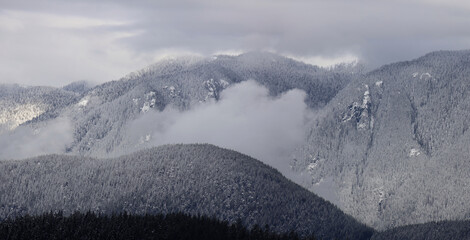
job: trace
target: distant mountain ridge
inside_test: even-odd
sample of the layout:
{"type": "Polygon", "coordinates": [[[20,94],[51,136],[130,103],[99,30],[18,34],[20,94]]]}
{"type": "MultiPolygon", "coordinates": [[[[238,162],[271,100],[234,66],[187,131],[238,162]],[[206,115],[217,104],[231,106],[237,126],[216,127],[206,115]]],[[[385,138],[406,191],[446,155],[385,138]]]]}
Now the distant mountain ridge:
{"type": "Polygon", "coordinates": [[[269,225],[272,230],[286,232],[293,230],[303,235],[315,234],[319,239],[336,239],[340,238],[367,239],[372,235],[373,230],[358,222],[321,198],[288,180],[274,169],[254,159],[234,151],[219,148],[212,145],[193,144],[191,145],[168,145],[150,149],[113,159],[96,159],[73,156],[51,155],[18,161],[0,161],[0,218],[12,217],[25,214],[40,214],[45,212],[61,210],[67,215],[73,212],[91,210],[100,213],[123,212],[143,214],[182,212],[193,215],[201,214],[232,222],[241,219],[248,227],[256,224],[260,226],[269,225]]]}
{"type": "MultiPolygon", "coordinates": [[[[120,147],[123,137],[123,128],[131,121],[152,109],[160,111],[167,107],[171,107],[184,111],[211,99],[218,100],[221,92],[226,88],[234,84],[251,79],[268,88],[271,95],[276,96],[295,88],[303,90],[307,93],[306,103],[310,108],[317,109],[323,106],[356,75],[344,70],[338,71],[323,69],[274,54],[259,52],[253,52],[235,56],[217,56],[209,58],[185,57],[165,60],[129,75],[120,80],[105,83],[92,88],[82,93],[79,99],[60,110],[60,116],[70,119],[74,126],[74,141],[68,148],[67,152],[89,156],[106,157],[120,147]]],[[[30,123],[44,122],[57,116],[56,110],[49,110],[34,119],[30,123]]],[[[132,152],[131,148],[127,153],[132,152]]]]}

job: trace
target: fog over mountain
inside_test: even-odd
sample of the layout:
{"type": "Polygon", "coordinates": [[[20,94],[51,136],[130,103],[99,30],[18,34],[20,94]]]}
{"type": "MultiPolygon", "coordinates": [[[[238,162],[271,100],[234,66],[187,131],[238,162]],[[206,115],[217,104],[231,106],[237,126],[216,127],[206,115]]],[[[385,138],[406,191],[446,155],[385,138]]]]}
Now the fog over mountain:
{"type": "MultiPolygon", "coordinates": [[[[114,81],[91,87],[78,83],[60,89],[40,88],[21,98],[2,100],[7,103],[1,123],[8,129],[0,136],[3,151],[1,157],[18,159],[45,153],[62,153],[87,157],[103,158],[131,153],[138,150],[169,143],[210,143],[239,151],[276,168],[287,177],[333,203],[346,213],[379,230],[389,229],[403,225],[445,220],[466,220],[470,215],[470,209],[466,204],[468,197],[468,130],[468,94],[470,51],[436,51],[416,59],[387,65],[366,73],[360,64],[347,64],[328,69],[317,67],[271,53],[253,52],[235,56],[220,55],[209,57],[183,57],[164,60],[114,81]],[[34,102],[39,97],[58,101],[34,102]],[[27,111],[23,109],[45,109],[40,111],[27,111]]],[[[31,87],[9,86],[5,85],[0,87],[6,93],[30,91],[31,87]]]]}
{"type": "Polygon", "coordinates": [[[130,123],[128,128],[124,130],[129,137],[127,145],[146,144],[143,146],[157,146],[170,143],[209,143],[243,152],[279,169],[286,175],[289,164],[286,160],[295,147],[304,141],[305,129],[313,114],[304,102],[305,93],[298,90],[291,90],[277,97],[269,96],[268,90],[253,81],[249,80],[232,86],[220,93],[220,98],[217,102],[212,99],[206,104],[198,105],[187,111],[180,111],[170,107],[160,112],[156,111],[149,111],[130,123]]]}
{"type": "MultiPolygon", "coordinates": [[[[145,69],[130,74],[119,81],[103,84],[85,91],[84,83],[72,83],[61,90],[76,96],[76,100],[63,109],[39,112],[25,120],[25,127],[18,128],[12,133],[0,135],[3,151],[0,155],[2,159],[31,157],[39,154],[65,152],[82,155],[100,157],[117,156],[148,147],[169,143],[210,143],[237,150],[257,158],[278,169],[284,174],[294,178],[299,176],[291,174],[288,159],[296,147],[303,143],[309,122],[316,117],[318,109],[328,102],[330,98],[356,75],[349,72],[361,69],[352,65],[347,65],[331,70],[322,69],[270,53],[252,52],[235,57],[227,56],[219,56],[210,58],[186,57],[161,61],[145,69]],[[60,111],[60,123],[67,127],[56,127],[56,111],[60,111]],[[52,137],[49,144],[42,138],[49,135],[52,137]],[[48,146],[36,145],[38,139],[48,146]]],[[[50,97],[57,97],[55,93],[50,97]]]]}
{"type": "MultiPolygon", "coordinates": [[[[264,53],[252,53],[235,57],[221,56],[216,59],[201,58],[183,58],[175,60],[165,60],[144,70],[129,75],[121,80],[99,85],[82,94],[78,100],[61,110],[60,116],[72,122],[74,141],[67,145],[67,152],[85,155],[102,156],[117,155],[145,147],[166,143],[196,141],[217,143],[240,150],[245,150],[268,161],[271,156],[278,156],[285,150],[291,151],[303,138],[305,125],[315,116],[315,111],[325,104],[347,83],[355,76],[347,71],[348,67],[335,70],[324,70],[272,54],[264,53]]],[[[56,114],[47,111],[32,117],[25,124],[36,129],[42,128],[49,120],[54,119],[56,114]]]]}
{"type": "Polygon", "coordinates": [[[19,159],[54,153],[63,153],[65,150],[68,144],[72,143],[73,139],[73,129],[69,120],[62,118],[57,118],[48,122],[47,126],[35,130],[25,126],[20,126],[13,132],[0,135],[0,147],[2,150],[0,154],[0,159],[19,159]]]}
{"type": "Polygon", "coordinates": [[[0,0],[0,219],[62,210],[66,212],[91,210],[100,213],[128,210],[137,215],[177,212],[210,215],[232,222],[239,218],[248,227],[266,223],[278,231],[296,231],[304,235],[313,233],[321,239],[388,239],[440,238],[448,232],[451,238],[470,238],[465,224],[470,220],[470,130],[470,2],[462,0],[355,1],[339,0],[225,0],[136,1],[44,0],[0,0]]]}

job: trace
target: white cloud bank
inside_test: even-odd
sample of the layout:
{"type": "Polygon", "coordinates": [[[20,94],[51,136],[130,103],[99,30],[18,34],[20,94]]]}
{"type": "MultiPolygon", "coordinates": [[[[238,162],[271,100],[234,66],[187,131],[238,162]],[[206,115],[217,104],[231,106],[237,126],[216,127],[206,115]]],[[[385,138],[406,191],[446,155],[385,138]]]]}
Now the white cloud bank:
{"type": "Polygon", "coordinates": [[[131,141],[137,144],[144,142],[151,146],[176,143],[208,143],[242,152],[278,169],[285,174],[289,174],[289,156],[296,146],[304,141],[305,126],[312,115],[304,102],[305,92],[298,90],[292,90],[276,98],[269,96],[267,89],[252,81],[246,81],[228,88],[222,92],[220,100],[199,105],[190,110],[183,112],[174,109],[168,108],[161,112],[149,112],[132,123],[128,130],[131,141]]]}
{"type": "Polygon", "coordinates": [[[5,133],[0,135],[0,160],[5,159],[21,159],[40,155],[56,153],[64,153],[68,144],[72,143],[73,139],[73,131],[72,126],[69,120],[64,118],[59,118],[50,121],[44,127],[33,130],[32,128],[25,126],[21,126],[15,129],[14,131],[5,133]]]}

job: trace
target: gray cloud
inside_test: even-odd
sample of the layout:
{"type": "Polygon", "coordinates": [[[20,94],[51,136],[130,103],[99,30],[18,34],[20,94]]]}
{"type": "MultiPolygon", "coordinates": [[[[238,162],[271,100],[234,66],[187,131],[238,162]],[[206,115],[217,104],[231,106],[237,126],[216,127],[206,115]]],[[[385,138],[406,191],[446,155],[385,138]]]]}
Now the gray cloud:
{"type": "Polygon", "coordinates": [[[137,145],[141,144],[145,147],[176,143],[208,143],[242,152],[258,159],[280,170],[285,174],[289,174],[288,161],[290,155],[298,144],[303,142],[307,123],[313,116],[304,102],[305,92],[298,90],[292,90],[276,98],[270,97],[267,89],[252,81],[246,81],[233,86],[223,91],[219,102],[211,102],[202,104],[190,110],[183,112],[174,109],[168,108],[161,112],[149,112],[133,122],[129,127],[127,131],[130,141],[137,145]]]}
{"type": "Polygon", "coordinates": [[[50,121],[44,126],[35,130],[27,126],[20,126],[13,131],[0,134],[0,159],[21,159],[40,155],[56,153],[64,153],[68,144],[71,144],[73,140],[73,130],[70,121],[64,118],[59,118],[50,121]]]}
{"type": "Polygon", "coordinates": [[[0,59],[0,78],[3,83],[8,81],[59,85],[65,82],[84,79],[100,82],[112,80],[155,61],[162,55],[185,52],[192,52],[206,55],[229,50],[243,51],[256,50],[268,50],[305,59],[316,57],[337,59],[345,55],[355,55],[372,67],[388,63],[417,57],[433,50],[470,48],[470,4],[465,1],[454,0],[444,1],[437,0],[383,1],[362,0],[358,1],[334,0],[330,1],[278,0],[250,1],[246,0],[228,1],[201,0],[197,1],[99,1],[33,1],[1,1],[0,48],[2,52],[0,59]],[[36,24],[27,16],[44,13],[60,17],[56,22],[67,22],[60,19],[77,18],[75,23],[63,24],[62,28],[36,24]],[[74,28],[73,25],[90,19],[101,23],[74,28]]]}

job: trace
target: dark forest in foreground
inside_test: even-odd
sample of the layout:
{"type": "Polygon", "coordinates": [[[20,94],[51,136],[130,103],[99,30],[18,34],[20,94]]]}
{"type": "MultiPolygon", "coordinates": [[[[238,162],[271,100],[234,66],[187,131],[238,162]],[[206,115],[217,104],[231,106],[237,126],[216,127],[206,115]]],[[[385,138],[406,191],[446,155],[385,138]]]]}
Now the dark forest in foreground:
{"type": "Polygon", "coordinates": [[[315,239],[313,236],[305,238],[301,238],[294,232],[279,234],[270,231],[268,225],[262,228],[257,225],[249,230],[242,225],[240,221],[234,224],[202,216],[191,216],[180,213],[164,215],[147,215],[143,216],[135,215],[130,215],[126,213],[111,216],[99,215],[89,212],[84,214],[77,212],[67,217],[60,213],[50,213],[37,216],[25,216],[12,220],[8,220],[0,223],[0,239],[6,239],[10,240],[17,239],[83,239],[189,239],[193,240],[202,239],[219,239],[236,240],[267,239],[271,240],[294,239],[315,239]]]}
{"type": "Polygon", "coordinates": [[[456,239],[461,240],[470,239],[470,220],[464,220],[462,221],[449,221],[431,222],[420,224],[410,225],[399,227],[381,232],[377,232],[370,240],[422,240],[420,239],[439,240],[456,239]]]}

